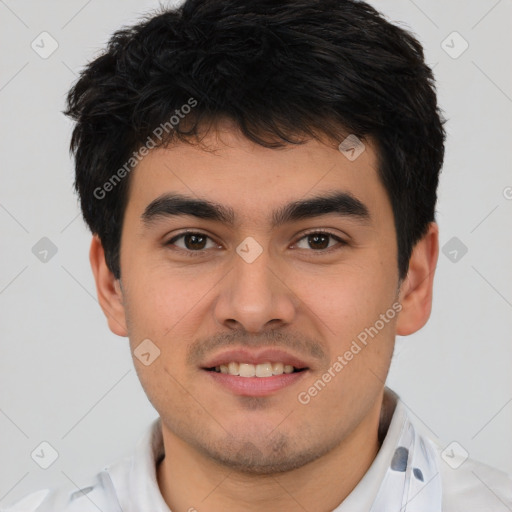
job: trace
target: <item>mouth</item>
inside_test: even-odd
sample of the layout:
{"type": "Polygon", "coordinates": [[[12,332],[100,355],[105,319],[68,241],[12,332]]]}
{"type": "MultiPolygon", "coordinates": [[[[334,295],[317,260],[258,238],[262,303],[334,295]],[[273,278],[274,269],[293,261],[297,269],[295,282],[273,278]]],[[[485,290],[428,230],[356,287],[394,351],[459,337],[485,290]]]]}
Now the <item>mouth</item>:
{"type": "Polygon", "coordinates": [[[268,349],[257,353],[246,350],[232,350],[216,356],[201,367],[213,382],[228,390],[233,394],[245,396],[262,396],[271,395],[301,380],[311,368],[305,362],[296,357],[281,350],[268,349]]]}
{"type": "Polygon", "coordinates": [[[288,374],[301,372],[309,369],[306,367],[297,368],[292,365],[281,362],[275,362],[273,363],[269,361],[257,364],[245,363],[231,361],[231,362],[213,367],[205,368],[205,370],[227,375],[238,376],[245,378],[257,377],[258,378],[267,378],[278,375],[288,374]]]}

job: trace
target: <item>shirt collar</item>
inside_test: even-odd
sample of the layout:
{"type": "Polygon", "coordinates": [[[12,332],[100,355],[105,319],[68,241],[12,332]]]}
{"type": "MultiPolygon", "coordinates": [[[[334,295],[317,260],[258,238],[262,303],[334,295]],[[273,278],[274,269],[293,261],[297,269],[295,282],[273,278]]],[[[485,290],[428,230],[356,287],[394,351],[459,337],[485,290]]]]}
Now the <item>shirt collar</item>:
{"type": "Polygon", "coordinates": [[[332,512],[358,512],[371,509],[390,463],[395,450],[403,427],[407,419],[407,413],[403,404],[392,390],[386,387],[384,393],[383,406],[381,412],[381,417],[379,427],[379,438],[381,438],[381,446],[376,457],[363,477],[352,491],[342,503],[332,512]]]}
{"type": "Polygon", "coordinates": [[[151,424],[143,437],[138,444],[133,456],[110,466],[106,469],[112,481],[120,505],[123,512],[139,512],[143,510],[151,510],[151,512],[171,512],[162,496],[158,485],[156,471],[157,465],[164,456],[164,447],[161,426],[161,419],[157,418],[151,424]]]}
{"type": "MultiPolygon", "coordinates": [[[[171,512],[162,496],[157,482],[156,467],[164,456],[164,447],[161,426],[161,419],[157,418],[150,426],[148,430],[137,446],[134,456],[109,467],[107,471],[112,481],[120,506],[124,512],[138,512],[142,510],[150,510],[154,512],[171,512]]],[[[395,393],[390,388],[385,388],[379,428],[379,437],[382,441],[381,448],[367,472],[349,495],[333,512],[358,512],[371,509],[378,495],[381,496],[383,483],[387,477],[397,447],[402,439],[405,428],[412,429],[414,435],[418,437],[409,421],[406,409],[395,393]]],[[[422,448],[427,440],[421,439],[422,448]]]]}

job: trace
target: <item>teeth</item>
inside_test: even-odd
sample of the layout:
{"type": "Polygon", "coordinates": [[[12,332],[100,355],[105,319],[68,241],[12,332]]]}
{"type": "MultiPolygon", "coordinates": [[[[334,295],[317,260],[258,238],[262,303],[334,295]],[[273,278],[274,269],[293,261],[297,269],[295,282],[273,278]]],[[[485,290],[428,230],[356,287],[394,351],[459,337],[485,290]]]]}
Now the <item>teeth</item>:
{"type": "Polygon", "coordinates": [[[215,372],[244,377],[270,377],[274,375],[288,374],[294,372],[294,367],[291,365],[285,365],[282,363],[274,363],[266,362],[255,365],[247,363],[230,362],[229,364],[224,364],[215,367],[215,372]]]}
{"type": "Polygon", "coordinates": [[[272,363],[272,371],[274,375],[278,375],[283,373],[284,369],[284,367],[283,363],[272,363]]]}
{"type": "Polygon", "coordinates": [[[250,364],[240,363],[239,368],[239,375],[242,377],[254,377],[256,373],[256,367],[252,364],[250,364]]]}
{"type": "Polygon", "coordinates": [[[231,375],[239,375],[239,364],[236,362],[230,362],[228,365],[228,373],[231,375]]]}
{"type": "Polygon", "coordinates": [[[255,372],[257,377],[268,377],[273,375],[272,363],[263,363],[256,365],[256,367],[255,372]]]}

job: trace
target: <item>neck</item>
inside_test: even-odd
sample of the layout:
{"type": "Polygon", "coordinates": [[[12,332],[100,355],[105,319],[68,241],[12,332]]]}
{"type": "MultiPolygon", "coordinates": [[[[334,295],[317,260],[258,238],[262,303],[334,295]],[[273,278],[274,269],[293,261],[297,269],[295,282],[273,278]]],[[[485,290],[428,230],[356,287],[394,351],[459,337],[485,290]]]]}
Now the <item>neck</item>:
{"type": "Polygon", "coordinates": [[[238,472],[222,465],[201,453],[166,429],[162,422],[165,452],[173,455],[163,459],[157,469],[158,483],[163,497],[171,510],[211,512],[234,510],[281,512],[295,511],[299,509],[329,511],[337,507],[350,493],[368,470],[378,452],[383,434],[382,424],[379,432],[379,419],[388,417],[390,413],[388,400],[378,403],[352,432],[335,448],[310,463],[289,472],[264,475],[256,475],[238,472]]]}

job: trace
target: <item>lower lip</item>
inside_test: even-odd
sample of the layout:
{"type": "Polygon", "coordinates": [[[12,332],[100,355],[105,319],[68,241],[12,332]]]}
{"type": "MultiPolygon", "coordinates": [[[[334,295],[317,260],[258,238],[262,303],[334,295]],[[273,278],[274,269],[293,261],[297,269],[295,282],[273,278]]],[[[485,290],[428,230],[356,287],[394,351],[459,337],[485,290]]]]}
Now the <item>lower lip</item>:
{"type": "Polygon", "coordinates": [[[235,394],[245,396],[262,396],[269,395],[293,384],[297,382],[304,377],[308,370],[286,374],[276,375],[269,377],[243,377],[221,373],[213,371],[203,370],[217,383],[223,386],[235,394]]]}

